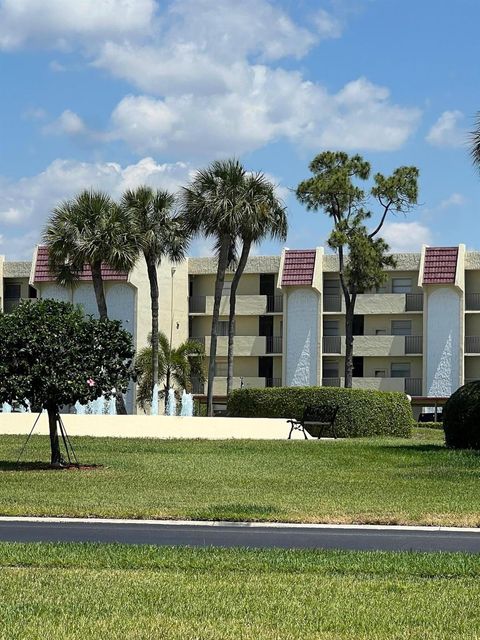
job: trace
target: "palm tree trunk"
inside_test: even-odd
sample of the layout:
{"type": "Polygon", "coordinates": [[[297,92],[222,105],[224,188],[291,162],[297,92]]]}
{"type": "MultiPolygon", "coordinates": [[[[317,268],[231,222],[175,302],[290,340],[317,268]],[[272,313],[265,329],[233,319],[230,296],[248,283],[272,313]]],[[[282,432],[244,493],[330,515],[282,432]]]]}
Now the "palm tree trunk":
{"type": "Polygon", "coordinates": [[[218,323],[222,293],[226,270],[228,263],[229,251],[231,242],[229,235],[223,237],[221,247],[219,253],[217,271],[215,286],[215,292],[211,332],[211,339],[209,359],[207,399],[207,416],[213,416],[213,389],[215,373],[215,364],[217,345],[218,323]]]}
{"type": "Polygon", "coordinates": [[[51,465],[59,466],[62,462],[57,428],[57,417],[58,409],[55,404],[48,403],[47,407],[49,426],[49,432],[51,451],[51,465]]]}
{"type": "Polygon", "coordinates": [[[103,280],[101,272],[101,261],[96,261],[91,264],[92,280],[96,299],[99,316],[100,320],[104,320],[108,319],[108,315],[103,283],[103,280]]]}
{"type": "Polygon", "coordinates": [[[245,241],[243,245],[241,256],[234,275],[232,281],[230,296],[229,323],[228,348],[227,379],[227,395],[230,395],[233,385],[234,344],[235,330],[235,319],[236,293],[240,279],[245,268],[251,247],[251,241],[245,241]]]}
{"type": "Polygon", "coordinates": [[[151,329],[152,363],[152,394],[159,380],[159,365],[158,361],[159,353],[158,329],[159,317],[159,293],[156,260],[150,255],[146,254],[145,256],[150,287],[151,307],[151,329]]]}

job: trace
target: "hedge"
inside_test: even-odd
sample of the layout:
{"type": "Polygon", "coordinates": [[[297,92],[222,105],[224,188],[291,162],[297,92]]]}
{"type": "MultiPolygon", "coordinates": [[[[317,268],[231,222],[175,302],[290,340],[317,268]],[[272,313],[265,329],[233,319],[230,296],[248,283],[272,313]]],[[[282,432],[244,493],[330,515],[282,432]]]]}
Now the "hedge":
{"type": "Polygon", "coordinates": [[[236,417],[280,418],[301,418],[306,405],[336,404],[339,408],[336,420],[336,430],[339,437],[391,436],[400,437],[409,437],[414,423],[412,412],[407,396],[399,392],[383,392],[374,390],[350,389],[331,387],[274,387],[262,389],[245,388],[233,391],[228,398],[227,412],[229,416],[236,417]]]}
{"type": "Polygon", "coordinates": [[[445,435],[445,439],[447,447],[456,448],[480,450],[480,381],[473,381],[461,387],[454,392],[448,400],[444,408],[443,415],[443,423],[445,435]]]}

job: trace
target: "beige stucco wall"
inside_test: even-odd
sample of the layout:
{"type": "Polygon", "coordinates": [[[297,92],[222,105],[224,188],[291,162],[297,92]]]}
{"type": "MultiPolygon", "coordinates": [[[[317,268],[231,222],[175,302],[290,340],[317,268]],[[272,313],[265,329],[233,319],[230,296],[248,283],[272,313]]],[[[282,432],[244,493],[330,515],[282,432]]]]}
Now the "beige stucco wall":
{"type": "MultiPolygon", "coordinates": [[[[188,266],[187,261],[176,265],[172,265],[168,260],[164,260],[158,269],[159,293],[159,329],[169,337],[172,326],[172,345],[176,346],[188,338],[188,266]],[[172,266],[176,269],[172,279],[171,273],[172,266]],[[173,313],[172,310],[172,281],[173,279],[173,313]]],[[[129,276],[129,281],[137,290],[136,301],[137,320],[136,331],[136,346],[139,350],[148,344],[148,335],[151,329],[151,318],[150,289],[145,260],[139,260],[136,266],[129,276]]]]}
{"type": "Polygon", "coordinates": [[[396,320],[407,320],[411,321],[412,330],[411,335],[419,336],[422,335],[423,329],[423,322],[421,314],[406,314],[392,315],[366,315],[364,322],[364,331],[365,335],[375,335],[377,330],[384,330],[388,336],[392,334],[392,322],[396,320]]]}
{"type": "MultiPolygon", "coordinates": [[[[245,274],[254,273],[252,274],[267,273],[278,273],[280,262],[280,255],[270,256],[250,256],[247,262],[244,272],[245,274]]],[[[216,274],[217,268],[217,260],[213,257],[202,257],[198,258],[188,258],[188,272],[193,275],[216,274]]],[[[231,269],[229,272],[232,273],[231,269]]]]}

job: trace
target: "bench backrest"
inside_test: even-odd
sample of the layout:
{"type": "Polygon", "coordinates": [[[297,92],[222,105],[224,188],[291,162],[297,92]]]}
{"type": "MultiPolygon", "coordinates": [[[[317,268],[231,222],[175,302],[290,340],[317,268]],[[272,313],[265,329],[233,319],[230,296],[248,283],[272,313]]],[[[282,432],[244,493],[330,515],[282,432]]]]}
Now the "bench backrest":
{"type": "Polygon", "coordinates": [[[305,406],[303,414],[302,422],[312,422],[333,423],[336,417],[338,410],[338,406],[334,405],[326,404],[324,405],[309,405],[305,406]]]}

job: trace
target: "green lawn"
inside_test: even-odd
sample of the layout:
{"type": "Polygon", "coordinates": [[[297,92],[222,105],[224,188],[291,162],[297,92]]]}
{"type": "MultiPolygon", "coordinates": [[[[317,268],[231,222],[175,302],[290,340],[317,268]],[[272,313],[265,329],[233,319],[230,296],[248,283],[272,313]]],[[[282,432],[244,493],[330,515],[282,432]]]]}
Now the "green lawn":
{"type": "Polygon", "coordinates": [[[324,551],[290,551],[204,550],[104,545],[38,545],[0,544],[0,638],[7,640],[140,639],[150,640],[223,639],[238,640],[379,639],[464,640],[478,638],[480,626],[480,557],[459,554],[369,553],[324,551]]]}
{"type": "MultiPolygon", "coordinates": [[[[18,470],[14,463],[24,437],[0,436],[0,513],[4,515],[52,515],[284,521],[301,522],[410,523],[480,526],[480,496],[478,489],[480,470],[480,455],[474,452],[448,450],[442,446],[443,434],[437,430],[417,430],[413,440],[376,439],[333,441],[169,441],[153,440],[74,438],[80,461],[105,465],[97,470],[18,470]]],[[[48,439],[36,435],[26,453],[26,460],[48,460],[48,439]]]]}

